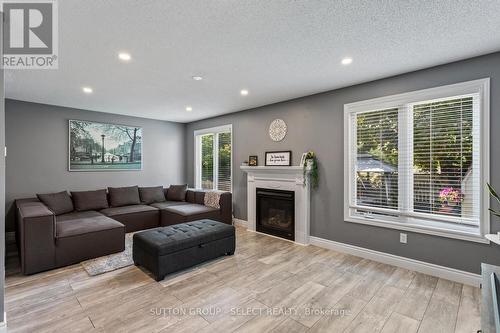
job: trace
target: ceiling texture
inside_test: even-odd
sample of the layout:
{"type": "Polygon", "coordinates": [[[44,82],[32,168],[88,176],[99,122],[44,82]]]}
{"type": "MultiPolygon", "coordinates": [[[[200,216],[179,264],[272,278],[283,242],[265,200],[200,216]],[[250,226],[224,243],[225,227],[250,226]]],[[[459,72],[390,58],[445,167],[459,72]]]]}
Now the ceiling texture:
{"type": "Polygon", "coordinates": [[[180,122],[188,122],[304,96],[493,52],[500,50],[500,0],[339,0],[250,0],[155,0],[59,0],[59,70],[6,70],[6,94],[7,98],[134,116],[180,122]],[[117,60],[120,51],[130,52],[132,59],[128,64],[117,60]],[[343,57],[352,57],[353,63],[347,66],[340,64],[343,57]],[[93,94],[83,94],[82,86],[92,86],[93,94]],[[248,96],[240,96],[240,89],[248,89],[248,96]],[[194,81],[191,76],[202,76],[204,80],[194,81]],[[191,113],[184,110],[188,106],[192,107],[191,113]]]}

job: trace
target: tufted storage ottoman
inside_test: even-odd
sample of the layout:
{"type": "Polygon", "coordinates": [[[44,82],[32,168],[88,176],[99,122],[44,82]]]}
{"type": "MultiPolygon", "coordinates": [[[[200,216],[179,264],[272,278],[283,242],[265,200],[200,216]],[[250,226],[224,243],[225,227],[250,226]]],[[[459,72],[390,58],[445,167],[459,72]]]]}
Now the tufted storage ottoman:
{"type": "Polygon", "coordinates": [[[234,226],[206,219],[186,223],[151,229],[144,231],[135,233],[133,237],[133,259],[135,264],[146,268],[153,273],[157,281],[163,280],[166,275],[173,272],[199,264],[205,261],[225,255],[230,255],[234,254],[235,248],[235,231],[234,226]]]}

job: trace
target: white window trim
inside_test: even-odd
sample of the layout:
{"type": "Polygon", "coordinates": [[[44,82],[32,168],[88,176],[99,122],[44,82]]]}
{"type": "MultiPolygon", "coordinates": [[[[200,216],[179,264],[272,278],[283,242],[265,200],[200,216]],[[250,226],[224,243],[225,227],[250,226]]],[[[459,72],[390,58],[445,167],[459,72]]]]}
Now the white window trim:
{"type": "MultiPolygon", "coordinates": [[[[421,233],[482,243],[490,243],[484,236],[489,233],[490,228],[489,199],[489,194],[485,186],[490,177],[490,78],[476,80],[438,87],[367,100],[344,105],[344,221],[421,233]],[[481,203],[479,228],[469,231],[466,225],[459,226],[463,228],[449,229],[423,222],[418,224],[407,221],[405,217],[391,221],[351,215],[350,199],[352,195],[352,188],[353,176],[350,171],[352,167],[352,157],[350,153],[356,136],[356,130],[352,131],[352,114],[392,108],[400,108],[405,105],[424,101],[468,94],[480,94],[480,152],[481,160],[480,179],[482,191],[480,197],[481,203]]],[[[407,131],[407,125],[402,131],[407,131]]]]}
{"type": "Polygon", "coordinates": [[[229,124],[220,126],[197,130],[194,131],[194,161],[195,165],[194,170],[195,188],[202,188],[201,183],[201,149],[200,140],[201,136],[205,135],[214,135],[214,159],[213,177],[214,181],[214,188],[217,189],[218,185],[218,176],[217,178],[218,170],[218,155],[217,151],[218,143],[218,135],[213,134],[215,134],[227,132],[231,132],[231,193],[233,189],[233,139],[232,124],[229,124]]]}

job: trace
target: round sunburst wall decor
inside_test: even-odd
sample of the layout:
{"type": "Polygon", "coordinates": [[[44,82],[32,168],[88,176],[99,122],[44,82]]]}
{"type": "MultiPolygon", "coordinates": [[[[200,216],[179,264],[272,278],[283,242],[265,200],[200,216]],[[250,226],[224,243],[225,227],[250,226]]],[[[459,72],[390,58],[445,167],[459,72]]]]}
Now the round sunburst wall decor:
{"type": "Polygon", "coordinates": [[[285,122],[281,119],[276,119],[271,122],[271,123],[269,127],[269,135],[272,140],[276,142],[282,141],[286,135],[287,131],[287,126],[285,122]]]}

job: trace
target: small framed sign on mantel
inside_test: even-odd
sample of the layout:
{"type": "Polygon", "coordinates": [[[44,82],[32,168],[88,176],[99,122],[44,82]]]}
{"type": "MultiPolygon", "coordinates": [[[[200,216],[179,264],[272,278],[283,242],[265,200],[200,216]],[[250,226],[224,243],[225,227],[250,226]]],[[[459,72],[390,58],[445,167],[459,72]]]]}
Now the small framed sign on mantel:
{"type": "Polygon", "coordinates": [[[291,166],[292,151],[274,151],[272,152],[266,152],[265,155],[265,166],[291,166]]]}

